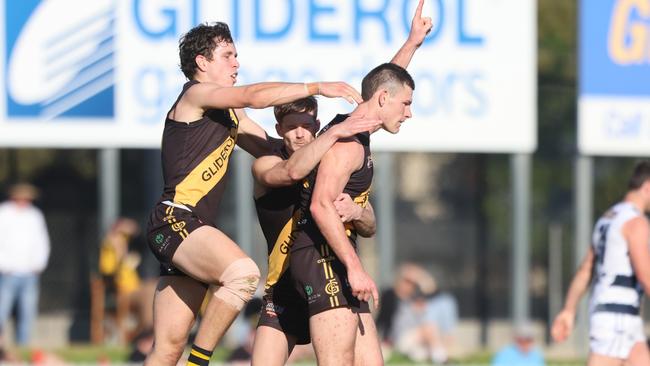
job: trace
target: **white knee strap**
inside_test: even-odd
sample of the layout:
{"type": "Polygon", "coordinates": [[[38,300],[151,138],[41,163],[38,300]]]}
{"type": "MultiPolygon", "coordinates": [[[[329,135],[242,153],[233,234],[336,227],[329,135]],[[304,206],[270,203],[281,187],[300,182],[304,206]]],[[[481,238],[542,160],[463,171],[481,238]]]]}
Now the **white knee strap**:
{"type": "Polygon", "coordinates": [[[251,300],[256,291],[260,277],[260,273],[259,269],[252,259],[248,258],[243,258],[235,261],[226,268],[219,279],[222,285],[215,293],[215,296],[239,310],[241,310],[247,302],[251,300]]]}

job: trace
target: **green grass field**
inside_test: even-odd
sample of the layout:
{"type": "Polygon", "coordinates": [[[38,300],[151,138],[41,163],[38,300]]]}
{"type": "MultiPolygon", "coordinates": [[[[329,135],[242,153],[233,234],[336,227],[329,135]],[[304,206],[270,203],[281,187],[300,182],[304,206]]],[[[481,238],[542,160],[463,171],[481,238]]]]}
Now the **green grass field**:
{"type": "MultiPolygon", "coordinates": [[[[55,355],[66,364],[85,365],[117,365],[124,364],[128,356],[130,351],[128,347],[110,347],[86,345],[74,345],[65,348],[48,351],[48,353],[55,355]]],[[[491,354],[487,352],[481,352],[462,359],[451,359],[448,365],[470,366],[468,365],[490,365],[491,354]]],[[[415,363],[408,360],[405,356],[395,353],[390,356],[386,364],[389,365],[427,365],[422,363],[415,363]]],[[[23,364],[32,362],[35,355],[33,350],[20,349],[13,353],[20,360],[17,360],[23,364]]],[[[218,348],[214,353],[212,365],[222,365],[229,351],[228,349],[222,348],[218,348]]],[[[556,365],[584,365],[585,360],[547,360],[547,366],[556,365]]],[[[294,364],[297,365],[315,365],[315,361],[308,360],[294,364]]]]}

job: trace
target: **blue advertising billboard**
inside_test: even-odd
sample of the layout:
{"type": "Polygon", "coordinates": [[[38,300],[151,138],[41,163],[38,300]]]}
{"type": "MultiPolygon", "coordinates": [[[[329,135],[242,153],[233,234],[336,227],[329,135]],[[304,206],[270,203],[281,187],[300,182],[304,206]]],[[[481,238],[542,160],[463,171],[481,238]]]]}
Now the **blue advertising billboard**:
{"type": "Polygon", "coordinates": [[[580,0],[580,37],[578,135],[580,152],[589,155],[650,155],[650,0],[611,0],[595,1],[580,0]]]}
{"type": "MultiPolygon", "coordinates": [[[[0,146],[67,147],[159,147],[164,116],[177,96],[185,80],[178,66],[178,38],[193,26],[203,21],[224,21],[230,24],[241,63],[237,84],[271,81],[303,82],[325,80],[343,80],[359,89],[363,75],[377,65],[389,61],[407,37],[417,0],[22,0],[18,1],[0,0],[3,24],[0,28],[0,85],[0,146]]],[[[408,68],[416,83],[411,118],[397,136],[380,133],[373,136],[373,148],[388,150],[493,152],[531,152],[536,146],[536,5],[534,0],[425,0],[424,15],[433,18],[433,29],[408,68]]],[[[349,112],[353,107],[345,102],[319,98],[321,121],[326,122],[336,114],[349,112]]],[[[272,110],[250,110],[249,115],[273,135],[274,123],[272,110]]]]}

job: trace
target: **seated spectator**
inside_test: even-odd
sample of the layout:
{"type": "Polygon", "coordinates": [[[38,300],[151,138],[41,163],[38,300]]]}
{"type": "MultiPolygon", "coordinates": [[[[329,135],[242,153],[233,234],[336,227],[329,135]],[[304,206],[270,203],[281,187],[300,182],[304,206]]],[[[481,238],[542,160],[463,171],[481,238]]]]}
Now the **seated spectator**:
{"type": "Polygon", "coordinates": [[[400,268],[395,289],[395,293],[398,299],[397,309],[393,319],[391,330],[391,337],[397,351],[418,362],[429,360],[435,363],[443,363],[447,361],[448,355],[447,350],[458,320],[457,302],[450,294],[438,292],[436,281],[428,272],[418,265],[410,263],[404,265],[400,268]]]}
{"type": "Polygon", "coordinates": [[[544,366],[545,364],[541,351],[534,346],[534,338],[533,331],[530,325],[526,324],[515,328],[514,343],[506,346],[496,353],[492,361],[492,366],[544,366]]]}

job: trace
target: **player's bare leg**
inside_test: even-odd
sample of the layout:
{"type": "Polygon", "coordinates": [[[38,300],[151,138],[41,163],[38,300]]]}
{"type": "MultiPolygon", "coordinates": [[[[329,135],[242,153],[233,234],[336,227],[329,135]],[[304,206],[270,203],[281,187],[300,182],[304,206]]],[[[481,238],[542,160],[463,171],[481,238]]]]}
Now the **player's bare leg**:
{"type": "Polygon", "coordinates": [[[190,277],[168,276],[162,276],[159,281],[154,298],[153,313],[154,335],[155,340],[153,349],[146,359],[144,364],[148,366],[161,365],[176,365],[181,356],[187,341],[189,333],[206,292],[204,285],[190,277]]]}
{"type": "Polygon", "coordinates": [[[602,355],[594,353],[589,354],[587,366],[622,366],[625,364],[625,360],[602,355]]]}
{"type": "Polygon", "coordinates": [[[354,364],[358,366],[366,366],[383,365],[384,363],[383,356],[381,352],[381,347],[378,334],[372,314],[368,313],[359,314],[359,325],[357,329],[357,334],[355,343],[354,364]]]}
{"type": "Polygon", "coordinates": [[[351,366],[354,362],[354,355],[355,343],[359,319],[358,315],[354,313],[348,308],[343,307],[328,310],[317,314],[310,317],[310,331],[313,344],[319,366],[351,366]]]}
{"type": "Polygon", "coordinates": [[[646,342],[637,342],[633,347],[628,358],[627,362],[627,366],[635,366],[650,365],[650,351],[646,342]]]}
{"type": "Polygon", "coordinates": [[[286,334],[270,326],[259,326],[256,331],[252,355],[252,366],[280,366],[285,365],[296,343],[296,338],[286,334]]]}
{"type": "MultiPolygon", "coordinates": [[[[237,245],[218,229],[208,226],[204,226],[195,230],[184,240],[175,253],[173,259],[173,264],[187,274],[199,281],[211,285],[212,295],[205,310],[195,341],[195,345],[205,350],[212,351],[240,311],[243,306],[253,295],[259,279],[259,271],[255,265],[237,245]]],[[[183,307],[182,299],[171,297],[158,297],[154,300],[159,302],[156,306],[176,309],[183,307]]],[[[179,343],[168,324],[164,324],[162,328],[169,328],[170,332],[161,332],[160,337],[174,338],[174,343],[169,339],[155,339],[156,344],[160,343],[172,347],[178,347],[179,343]]],[[[179,349],[160,351],[167,355],[176,355],[183,350],[184,344],[179,349]]],[[[150,363],[150,365],[166,365],[166,363],[150,363]]],[[[161,326],[159,321],[155,326],[161,326]]],[[[163,311],[168,314],[168,309],[163,311]]]]}
{"type": "Polygon", "coordinates": [[[237,244],[216,228],[208,226],[203,226],[190,234],[179,247],[173,258],[174,264],[186,273],[190,274],[195,278],[211,285],[212,295],[205,310],[194,344],[206,350],[213,350],[245,304],[254,295],[260,275],[256,266],[240,248],[237,244]],[[246,271],[234,280],[236,288],[228,288],[228,280],[224,280],[223,276],[229,275],[230,266],[244,264],[239,270],[246,271]]]}

